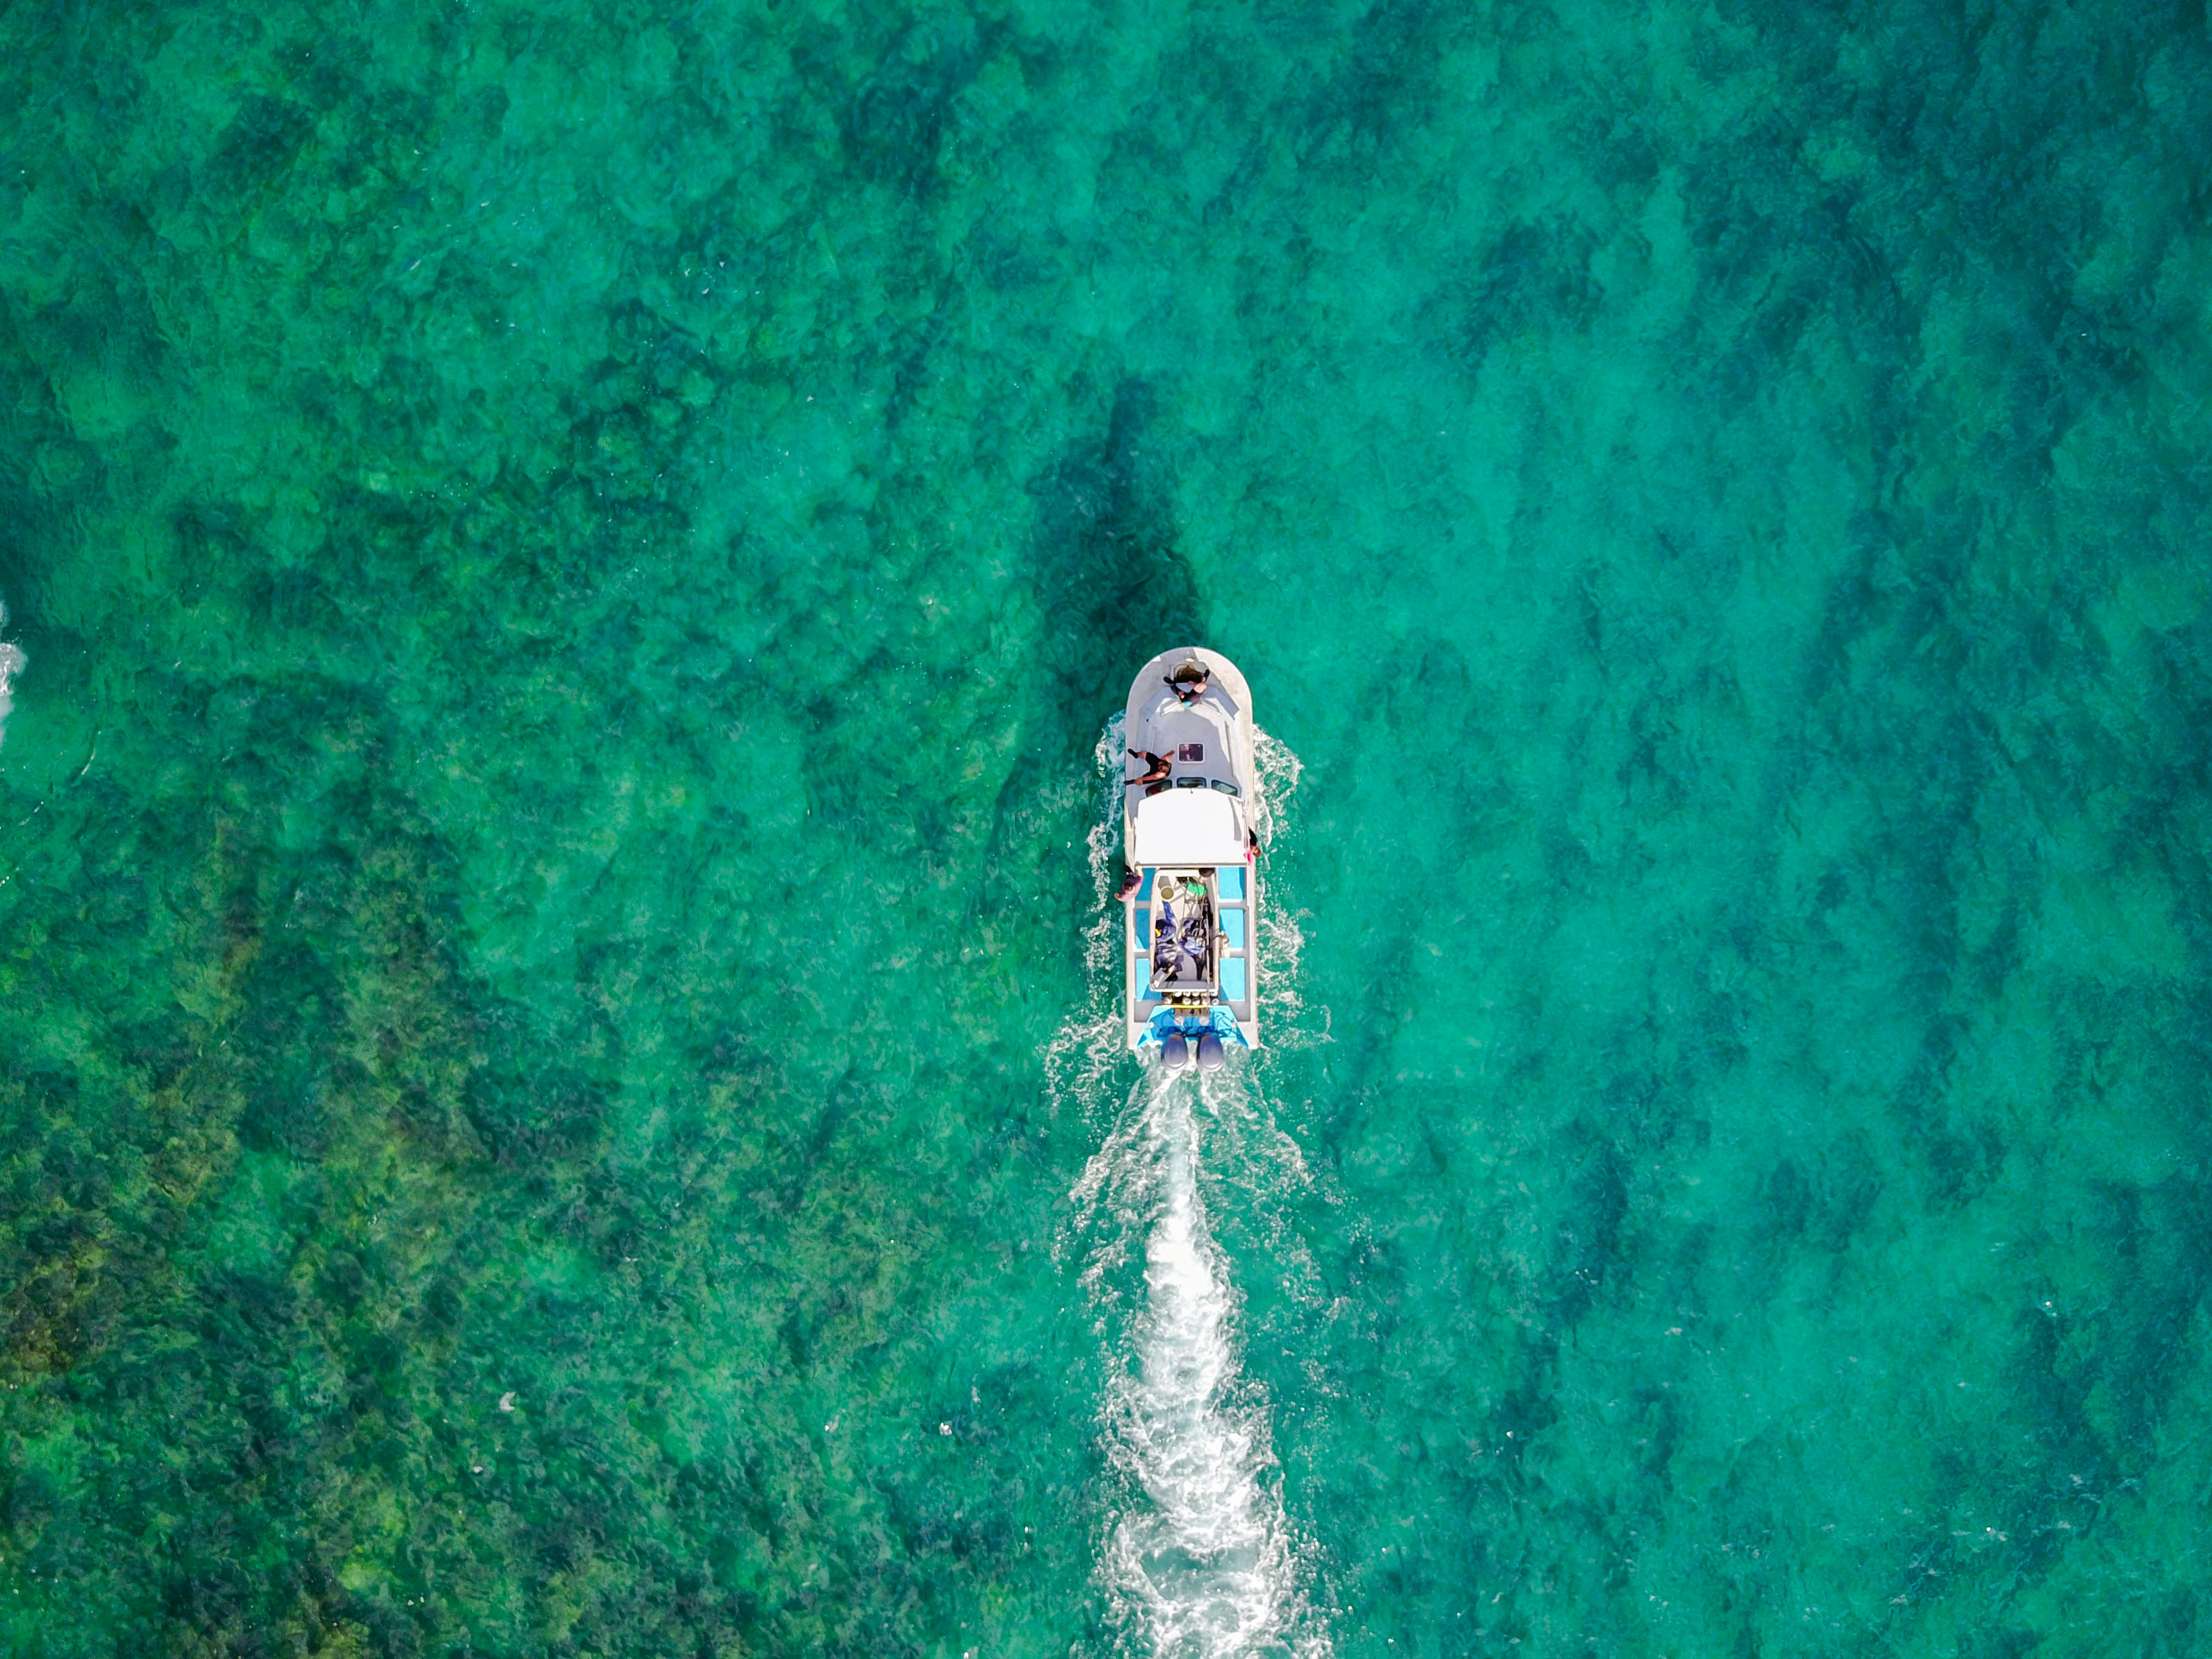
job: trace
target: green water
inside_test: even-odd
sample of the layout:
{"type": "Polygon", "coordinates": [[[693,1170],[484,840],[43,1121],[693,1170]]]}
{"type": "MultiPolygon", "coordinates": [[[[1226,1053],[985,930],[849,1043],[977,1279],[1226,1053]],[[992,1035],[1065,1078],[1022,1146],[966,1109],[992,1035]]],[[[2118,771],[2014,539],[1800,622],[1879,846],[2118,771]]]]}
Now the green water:
{"type": "Polygon", "coordinates": [[[1116,1457],[1116,1401],[1146,1340],[1146,1207],[1085,1206],[1085,1170],[1129,1124],[1135,1064],[1069,1081],[1102,992],[1082,938],[1098,910],[1093,745],[1147,655],[1196,639],[1233,657],[1304,776],[1268,854],[1269,900],[1304,940],[1236,1106],[1193,1119],[1234,1365],[1220,1403],[1261,1431],[1287,1578],[1275,1646],[1352,1656],[2191,1656],[2212,1650],[2212,50],[2201,4],[1040,7],[90,4],[0,12],[0,592],[20,655],[0,759],[0,1651],[33,1656],[1145,1654],[1157,1633],[1109,1564],[1149,1499],[1116,1457]]]}

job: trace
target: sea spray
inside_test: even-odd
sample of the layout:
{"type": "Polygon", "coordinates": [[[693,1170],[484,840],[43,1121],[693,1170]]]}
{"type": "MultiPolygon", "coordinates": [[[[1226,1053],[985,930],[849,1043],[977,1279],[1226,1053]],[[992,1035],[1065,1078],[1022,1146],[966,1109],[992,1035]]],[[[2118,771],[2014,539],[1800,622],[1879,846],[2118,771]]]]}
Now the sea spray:
{"type": "MultiPolygon", "coordinates": [[[[1292,1049],[1328,1039],[1327,1011],[1310,1018],[1301,992],[1300,963],[1304,944],[1300,913],[1285,905],[1279,891],[1270,885],[1260,910],[1257,932],[1261,964],[1259,977],[1261,1014],[1269,1045],[1292,1049]]],[[[1293,821],[1290,811],[1304,772],[1302,763],[1289,746],[1262,731],[1255,731],[1255,759],[1260,785],[1255,823],[1263,854],[1273,854],[1292,840],[1293,821]]]]}
{"type": "Polygon", "coordinates": [[[1111,999],[1118,1013],[1125,908],[1114,901],[1123,867],[1123,792],[1127,773],[1123,716],[1116,714],[1103,730],[1093,750],[1097,787],[1097,813],[1087,835],[1088,861],[1098,903],[1097,914],[1085,933],[1085,959],[1092,1005],[1100,1003],[1099,988],[1103,983],[1117,994],[1111,999]]]}
{"type": "Polygon", "coordinates": [[[1255,726],[1253,757],[1259,780],[1259,798],[1255,804],[1256,826],[1264,849],[1271,848],[1278,825],[1286,823],[1286,814],[1302,776],[1303,764],[1288,745],[1255,726]]]}
{"type": "MultiPolygon", "coordinates": [[[[19,647],[3,639],[0,639],[0,742],[4,742],[6,723],[12,708],[12,684],[15,677],[25,665],[27,659],[19,647]]],[[[9,617],[4,602],[0,602],[0,630],[4,630],[9,617]]]]}

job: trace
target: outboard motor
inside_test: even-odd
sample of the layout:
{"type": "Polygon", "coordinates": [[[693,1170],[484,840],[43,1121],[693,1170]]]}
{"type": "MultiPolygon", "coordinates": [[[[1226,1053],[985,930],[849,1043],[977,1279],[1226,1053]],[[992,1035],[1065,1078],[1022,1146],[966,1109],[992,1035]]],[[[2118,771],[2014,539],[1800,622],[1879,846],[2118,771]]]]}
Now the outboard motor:
{"type": "Polygon", "coordinates": [[[1195,1062],[1200,1071],[1211,1072],[1218,1069],[1224,1064],[1224,1055],[1220,1036],[1210,1029],[1200,1036],[1196,1046],[1195,1062]]]}
{"type": "Polygon", "coordinates": [[[1180,1030],[1171,1030],[1165,1035],[1162,1042],[1162,1061],[1164,1067],[1170,1072],[1181,1070],[1189,1064],[1190,1059],[1187,1041],[1180,1030]]]}

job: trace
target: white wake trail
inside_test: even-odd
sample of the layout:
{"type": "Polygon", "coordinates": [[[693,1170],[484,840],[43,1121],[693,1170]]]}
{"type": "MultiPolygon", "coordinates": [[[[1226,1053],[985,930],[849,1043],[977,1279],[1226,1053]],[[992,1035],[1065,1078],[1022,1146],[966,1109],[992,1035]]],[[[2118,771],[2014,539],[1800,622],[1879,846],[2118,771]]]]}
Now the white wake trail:
{"type": "MultiPolygon", "coordinates": [[[[1224,1261],[1209,1232],[1200,1176],[1199,1085],[1188,1076],[1152,1074],[1139,1085],[1135,1121],[1099,1155],[1115,1163],[1124,1205],[1141,1197],[1153,1217],[1144,1254],[1147,1304],[1136,1322],[1136,1369],[1123,1373],[1107,1414],[1112,1461],[1145,1496],[1115,1524],[1103,1575],[1157,1656],[1194,1659],[1291,1650],[1289,1639],[1305,1611],[1279,1492],[1262,1478],[1273,1465],[1265,1403],[1239,1377],[1233,1328],[1236,1303],[1224,1261]]],[[[1321,1638],[1310,1637],[1298,1650],[1325,1653],[1321,1638]]],[[[1112,1177],[1086,1170],[1093,1192],[1112,1177]]]]}
{"type": "MultiPolygon", "coordinates": [[[[27,659],[19,647],[0,639],[0,740],[3,740],[7,718],[12,709],[12,684],[14,678],[25,665],[27,659]]],[[[9,617],[5,602],[0,602],[0,629],[4,629],[9,617]]]]}

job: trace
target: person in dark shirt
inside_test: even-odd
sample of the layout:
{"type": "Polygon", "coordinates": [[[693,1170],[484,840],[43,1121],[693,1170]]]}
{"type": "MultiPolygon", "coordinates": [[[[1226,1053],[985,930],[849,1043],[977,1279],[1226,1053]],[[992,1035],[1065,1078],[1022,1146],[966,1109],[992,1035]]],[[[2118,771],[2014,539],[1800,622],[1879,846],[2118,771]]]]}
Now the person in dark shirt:
{"type": "Polygon", "coordinates": [[[1164,681],[1184,705],[1194,702],[1205,695],[1210,682],[1210,673],[1204,665],[1194,659],[1187,661],[1164,681]]]}

